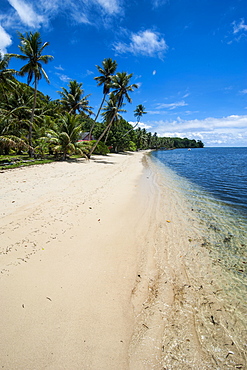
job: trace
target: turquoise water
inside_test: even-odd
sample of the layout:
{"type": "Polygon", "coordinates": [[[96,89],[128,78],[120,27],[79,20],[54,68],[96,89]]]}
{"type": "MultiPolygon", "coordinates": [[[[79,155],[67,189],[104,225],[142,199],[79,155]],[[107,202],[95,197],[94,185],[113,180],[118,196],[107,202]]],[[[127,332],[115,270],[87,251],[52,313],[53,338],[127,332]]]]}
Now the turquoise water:
{"type": "Polygon", "coordinates": [[[214,257],[218,258],[220,264],[225,268],[232,271],[242,282],[246,288],[247,266],[247,148],[204,148],[202,149],[180,149],[164,151],[153,151],[151,154],[151,159],[160,166],[160,169],[169,170],[176,178],[177,185],[187,198],[192,210],[196,213],[201,222],[203,235],[205,239],[205,247],[210,246],[213,252],[214,257]]]}

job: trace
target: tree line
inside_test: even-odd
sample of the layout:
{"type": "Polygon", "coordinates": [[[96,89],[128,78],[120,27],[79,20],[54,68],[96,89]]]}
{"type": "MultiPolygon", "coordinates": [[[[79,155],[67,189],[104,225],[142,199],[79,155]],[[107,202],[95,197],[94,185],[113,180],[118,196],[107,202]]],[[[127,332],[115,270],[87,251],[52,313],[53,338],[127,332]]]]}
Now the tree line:
{"type": "Polygon", "coordinates": [[[110,58],[104,59],[101,66],[95,65],[100,75],[94,78],[98,86],[103,87],[103,96],[98,110],[95,115],[89,101],[90,94],[85,95],[82,83],[72,80],[68,83],[67,88],[62,88],[58,93],[61,98],[54,100],[38,91],[38,83],[43,77],[49,84],[49,79],[43,67],[54,58],[43,53],[50,43],[43,43],[39,32],[23,34],[19,33],[20,42],[19,46],[20,54],[0,54],[0,154],[28,152],[30,157],[44,157],[49,154],[65,159],[68,155],[75,154],[89,157],[94,153],[106,154],[110,151],[116,152],[129,150],[134,151],[142,149],[176,148],[187,147],[203,147],[203,142],[187,139],[159,137],[156,133],[152,133],[138,127],[141,117],[146,114],[145,107],[140,103],[133,112],[137,123],[133,126],[121,117],[125,111],[124,106],[132,101],[130,94],[139,87],[130,81],[133,75],[125,72],[117,72],[117,62],[110,58]],[[24,65],[17,71],[9,67],[12,57],[23,61],[24,65]],[[27,83],[23,83],[17,80],[18,76],[27,77],[27,83]],[[88,140],[83,140],[86,131],[88,140]]]}

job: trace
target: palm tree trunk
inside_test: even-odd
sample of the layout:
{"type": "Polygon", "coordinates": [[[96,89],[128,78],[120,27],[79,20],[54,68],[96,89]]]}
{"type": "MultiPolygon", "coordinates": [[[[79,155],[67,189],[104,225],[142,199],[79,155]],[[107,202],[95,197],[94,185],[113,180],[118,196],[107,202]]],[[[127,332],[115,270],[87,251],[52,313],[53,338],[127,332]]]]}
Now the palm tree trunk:
{"type": "Polygon", "coordinates": [[[130,132],[137,126],[139,122],[137,122],[132,128],[125,133],[122,137],[124,137],[130,132]]]}
{"type": "Polygon", "coordinates": [[[29,147],[30,145],[29,152],[29,156],[32,157],[34,156],[34,153],[32,145],[32,132],[34,116],[35,106],[36,108],[37,94],[37,88],[38,82],[36,77],[35,76],[34,87],[34,97],[32,109],[30,122],[29,127],[29,147]]]}
{"type": "Polygon", "coordinates": [[[104,142],[105,144],[107,140],[109,135],[110,129],[111,128],[109,128],[106,134],[104,142]]]}
{"type": "Polygon", "coordinates": [[[95,126],[96,121],[98,117],[103,105],[107,94],[104,94],[101,104],[96,115],[95,120],[94,118],[94,123],[92,125],[90,129],[89,138],[90,140],[92,133],[92,132],[95,126]]]}
{"type": "Polygon", "coordinates": [[[97,140],[95,144],[93,146],[88,155],[88,158],[90,158],[90,157],[97,146],[99,142],[110,128],[111,127],[115,117],[117,113],[117,111],[112,118],[110,122],[106,127],[105,129],[97,140]]]}

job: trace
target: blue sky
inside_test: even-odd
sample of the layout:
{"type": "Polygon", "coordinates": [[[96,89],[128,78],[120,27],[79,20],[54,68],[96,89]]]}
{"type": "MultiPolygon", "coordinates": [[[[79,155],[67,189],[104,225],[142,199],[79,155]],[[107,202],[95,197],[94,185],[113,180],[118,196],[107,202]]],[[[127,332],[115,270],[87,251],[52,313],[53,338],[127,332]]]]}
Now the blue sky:
{"type": "MultiPolygon", "coordinates": [[[[247,146],[247,11],[246,0],[134,0],[130,1],[122,0],[0,0],[0,51],[18,53],[19,40],[16,32],[40,31],[43,42],[47,41],[51,44],[46,49],[46,53],[54,56],[54,60],[45,67],[50,79],[50,86],[44,80],[39,83],[39,89],[53,99],[59,98],[58,91],[72,79],[82,82],[85,94],[90,94],[90,103],[96,112],[102,97],[102,88],[97,86],[94,77],[99,75],[95,65],[100,65],[103,59],[110,57],[118,62],[118,70],[133,73],[132,83],[138,84],[139,88],[131,95],[133,102],[125,106],[128,112],[123,117],[130,122],[135,122],[133,112],[138,104],[144,104],[148,113],[142,117],[140,126],[161,136],[176,136],[202,140],[206,146],[247,146]]],[[[20,62],[12,61],[11,67],[18,68],[20,62]]]]}

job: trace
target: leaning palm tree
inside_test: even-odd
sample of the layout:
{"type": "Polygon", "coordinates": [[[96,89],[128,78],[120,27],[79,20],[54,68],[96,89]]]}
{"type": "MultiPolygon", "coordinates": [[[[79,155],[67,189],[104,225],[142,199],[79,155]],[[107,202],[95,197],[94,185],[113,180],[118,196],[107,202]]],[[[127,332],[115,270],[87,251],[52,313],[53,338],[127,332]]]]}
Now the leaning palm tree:
{"type": "Polygon", "coordinates": [[[142,114],[147,114],[146,110],[145,112],[145,107],[141,104],[139,104],[136,108],[134,112],[134,116],[137,117],[137,122],[135,126],[134,127],[140,122],[140,118],[144,115],[142,114]]]}
{"type": "MultiPolygon", "coordinates": [[[[42,43],[41,37],[39,32],[34,33],[30,32],[25,34],[19,33],[19,37],[21,41],[20,45],[18,46],[23,55],[15,54],[9,54],[10,57],[15,57],[28,62],[20,69],[19,75],[23,76],[27,75],[27,82],[28,86],[33,80],[34,85],[34,89],[33,102],[30,121],[29,128],[29,134],[28,136],[30,149],[32,146],[32,130],[37,97],[38,82],[44,77],[49,84],[49,79],[45,71],[42,66],[42,63],[47,64],[54,57],[50,55],[42,55],[43,51],[49,44],[48,42],[42,43]]],[[[29,150],[30,156],[33,156],[33,150],[29,150]]]]}
{"type": "Polygon", "coordinates": [[[57,93],[59,93],[61,97],[60,101],[65,111],[69,113],[76,114],[77,110],[80,114],[82,112],[90,114],[94,114],[93,113],[91,109],[93,108],[89,105],[88,97],[91,95],[85,95],[87,96],[83,97],[84,91],[82,87],[82,83],[79,83],[75,80],[71,81],[70,81],[68,85],[68,89],[62,87],[62,91],[57,93]]]}
{"type": "Polygon", "coordinates": [[[137,121],[135,125],[123,135],[123,137],[125,136],[131,131],[138,125],[143,114],[145,114],[148,112],[145,112],[145,107],[141,104],[139,104],[136,108],[134,112],[134,116],[137,117],[137,121]]]}
{"type": "Polygon", "coordinates": [[[111,58],[106,58],[108,59],[104,59],[102,63],[103,67],[96,65],[96,66],[98,70],[101,74],[102,75],[94,78],[98,83],[97,86],[99,86],[103,85],[103,98],[100,106],[96,115],[95,120],[96,121],[98,117],[103,105],[107,95],[108,95],[110,90],[111,78],[114,74],[116,70],[117,66],[117,62],[112,60],[111,58]]]}
{"type": "Polygon", "coordinates": [[[96,147],[98,143],[110,128],[112,125],[116,115],[123,104],[125,98],[129,103],[133,102],[129,95],[129,92],[133,92],[135,88],[139,87],[135,84],[133,84],[129,85],[130,80],[133,75],[134,74],[129,74],[129,75],[125,72],[119,72],[114,76],[112,77],[112,81],[110,87],[114,89],[113,90],[111,94],[112,98],[114,96],[115,101],[115,105],[114,112],[110,121],[92,148],[89,154],[89,158],[90,157],[96,147]]]}
{"type": "Polygon", "coordinates": [[[103,85],[103,98],[100,106],[96,115],[93,123],[90,129],[89,137],[93,136],[92,135],[92,132],[95,126],[95,124],[99,115],[106,98],[107,95],[109,94],[110,90],[111,79],[116,70],[117,66],[117,62],[112,60],[111,58],[107,58],[102,61],[103,68],[97,65],[96,66],[98,70],[101,74],[102,75],[94,78],[98,83],[97,86],[99,86],[103,85]]]}
{"type": "MultiPolygon", "coordinates": [[[[122,109],[117,109],[117,100],[116,96],[112,93],[110,96],[106,106],[103,110],[104,111],[102,114],[103,117],[105,122],[108,124],[111,122],[111,126],[107,125],[108,128],[105,134],[105,143],[106,143],[111,127],[119,121],[122,117],[119,113],[122,112],[126,112],[126,110],[122,109]]],[[[125,105],[124,103],[122,106],[125,105]]]]}

